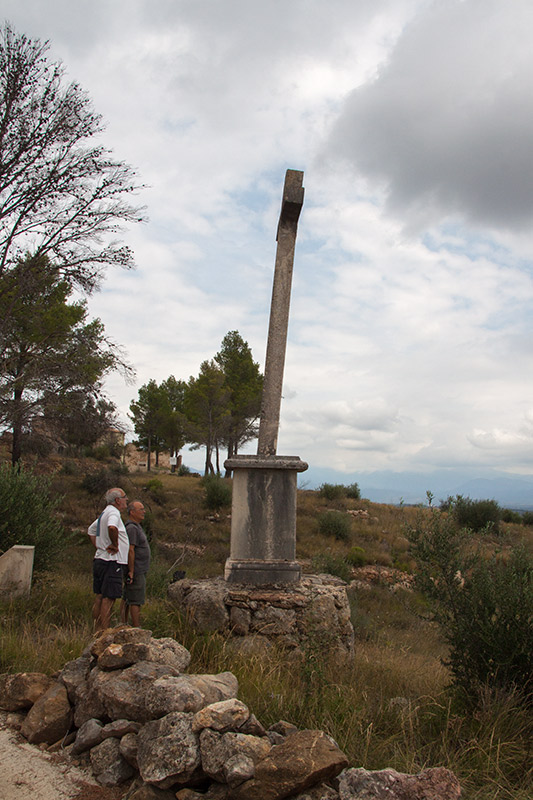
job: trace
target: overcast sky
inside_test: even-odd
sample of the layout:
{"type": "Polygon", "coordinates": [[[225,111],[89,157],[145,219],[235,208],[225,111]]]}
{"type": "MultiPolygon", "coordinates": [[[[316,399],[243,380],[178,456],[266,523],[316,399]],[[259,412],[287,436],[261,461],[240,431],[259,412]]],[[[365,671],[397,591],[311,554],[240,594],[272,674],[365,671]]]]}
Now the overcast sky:
{"type": "MultiPolygon", "coordinates": [[[[304,170],[305,197],[298,236],[278,452],[351,474],[379,469],[429,471],[442,467],[533,474],[533,155],[533,6],[530,0],[121,0],[2,0],[3,15],[21,33],[51,41],[51,58],[64,61],[69,78],[82,84],[106,122],[105,144],[137,170],[150,222],[123,234],[136,253],[136,272],[110,272],[101,292],[89,301],[91,312],[102,319],[109,335],[124,346],[137,372],[137,386],[126,386],[118,375],[108,382],[108,391],[125,416],[139,386],[150,380],[197,375],[201,361],[214,356],[226,331],[238,330],[263,366],[281,193],[286,168],[304,170]]],[[[198,453],[184,460],[193,466],[203,462],[198,453]]]]}

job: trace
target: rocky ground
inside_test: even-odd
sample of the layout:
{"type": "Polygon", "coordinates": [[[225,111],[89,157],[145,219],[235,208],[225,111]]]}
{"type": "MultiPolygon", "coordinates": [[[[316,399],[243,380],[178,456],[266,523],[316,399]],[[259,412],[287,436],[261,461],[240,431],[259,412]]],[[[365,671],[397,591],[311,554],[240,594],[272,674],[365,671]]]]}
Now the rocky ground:
{"type": "Polygon", "coordinates": [[[89,771],[73,765],[71,760],[63,757],[60,753],[52,754],[28,743],[25,739],[6,724],[6,714],[0,711],[0,796],[2,800],[79,800],[119,800],[125,790],[98,786],[89,771]]]}

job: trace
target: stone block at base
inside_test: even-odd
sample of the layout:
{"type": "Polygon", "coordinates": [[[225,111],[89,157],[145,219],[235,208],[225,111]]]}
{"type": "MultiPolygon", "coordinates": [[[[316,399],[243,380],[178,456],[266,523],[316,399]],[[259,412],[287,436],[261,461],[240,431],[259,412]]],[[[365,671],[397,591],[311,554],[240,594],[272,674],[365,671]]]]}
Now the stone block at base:
{"type": "Polygon", "coordinates": [[[299,583],[301,576],[301,567],[297,561],[261,560],[238,560],[229,558],[226,562],[225,569],[225,580],[232,584],[246,584],[257,586],[276,584],[288,584],[299,583]]]}
{"type": "Polygon", "coordinates": [[[170,585],[168,592],[169,599],[179,607],[200,633],[219,631],[230,637],[231,646],[246,653],[265,653],[273,644],[291,650],[301,649],[313,642],[318,642],[330,652],[343,657],[352,657],[354,648],[354,636],[345,581],[330,575],[304,575],[299,582],[292,585],[259,585],[228,583],[222,578],[197,580],[191,579],[180,580],[170,585]]]}

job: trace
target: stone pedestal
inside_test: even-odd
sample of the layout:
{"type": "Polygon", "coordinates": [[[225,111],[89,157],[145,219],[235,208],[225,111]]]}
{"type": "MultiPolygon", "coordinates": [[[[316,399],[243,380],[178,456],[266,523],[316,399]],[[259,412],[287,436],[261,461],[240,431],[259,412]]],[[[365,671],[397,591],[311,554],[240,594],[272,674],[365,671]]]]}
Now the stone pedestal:
{"type": "Polygon", "coordinates": [[[0,597],[16,597],[26,595],[30,593],[31,588],[35,546],[16,545],[0,556],[0,597]]]}
{"type": "Polygon", "coordinates": [[[301,569],[295,558],[296,542],[297,473],[307,470],[308,465],[297,456],[241,455],[225,461],[225,468],[233,470],[233,490],[230,557],[226,562],[225,579],[230,583],[257,585],[294,583],[300,581],[301,569]]]}

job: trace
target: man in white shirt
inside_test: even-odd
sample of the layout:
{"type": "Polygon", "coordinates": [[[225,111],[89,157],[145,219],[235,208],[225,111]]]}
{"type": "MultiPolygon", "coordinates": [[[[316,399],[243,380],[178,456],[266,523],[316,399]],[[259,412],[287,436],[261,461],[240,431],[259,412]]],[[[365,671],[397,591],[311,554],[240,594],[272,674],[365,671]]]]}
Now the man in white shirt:
{"type": "Polygon", "coordinates": [[[120,513],[127,508],[128,499],[124,491],[119,487],[108,490],[105,496],[106,507],[102,513],[88,528],[88,534],[96,549],[93,565],[93,589],[95,596],[93,608],[93,618],[96,630],[101,630],[110,626],[111,613],[115,600],[122,596],[123,578],[128,561],[129,539],[120,513]]]}

